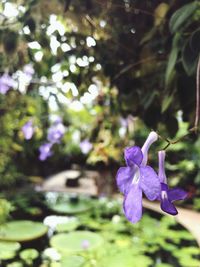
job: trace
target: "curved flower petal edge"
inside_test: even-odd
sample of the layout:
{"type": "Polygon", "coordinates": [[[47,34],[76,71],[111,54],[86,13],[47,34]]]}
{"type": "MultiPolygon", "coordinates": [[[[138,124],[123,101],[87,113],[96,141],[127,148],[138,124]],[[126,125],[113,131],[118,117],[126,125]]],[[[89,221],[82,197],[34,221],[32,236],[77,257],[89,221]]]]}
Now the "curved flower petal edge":
{"type": "Polygon", "coordinates": [[[142,148],[136,146],[130,147],[125,149],[124,153],[124,157],[126,162],[126,166],[119,168],[116,177],[117,185],[119,189],[124,195],[124,200],[123,207],[126,218],[131,222],[134,223],[138,222],[142,216],[142,191],[150,201],[154,200],[158,198],[160,194],[160,182],[158,176],[154,170],[149,166],[147,166],[148,152],[149,148],[158,138],[157,133],[152,131],[147,138],[142,148]]]}
{"type": "Polygon", "coordinates": [[[165,212],[172,215],[177,215],[178,213],[177,209],[176,208],[173,203],[174,201],[179,200],[184,200],[187,196],[188,195],[186,191],[183,190],[178,188],[170,189],[167,184],[167,177],[166,177],[164,165],[165,161],[165,151],[160,151],[158,152],[159,164],[159,171],[158,175],[161,185],[161,192],[159,198],[159,199],[161,203],[161,209],[165,212]]]}

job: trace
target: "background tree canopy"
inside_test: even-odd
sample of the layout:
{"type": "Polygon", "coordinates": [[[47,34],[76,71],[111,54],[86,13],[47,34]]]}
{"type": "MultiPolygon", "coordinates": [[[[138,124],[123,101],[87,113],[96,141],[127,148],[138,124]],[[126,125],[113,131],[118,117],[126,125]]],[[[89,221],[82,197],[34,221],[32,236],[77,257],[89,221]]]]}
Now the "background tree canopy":
{"type": "MultiPolygon", "coordinates": [[[[2,183],[10,182],[21,174],[47,174],[67,166],[72,162],[83,163],[87,160],[89,164],[103,163],[108,166],[119,163],[122,158],[123,148],[128,145],[133,138],[142,140],[148,128],[156,130],[166,137],[175,137],[185,132],[194,123],[195,111],[196,70],[199,53],[200,31],[199,25],[200,17],[200,6],[198,1],[185,1],[173,0],[169,1],[93,0],[50,0],[23,0],[13,1],[3,0],[0,5],[0,74],[8,73],[16,83],[6,95],[0,94],[0,169],[2,183]],[[56,144],[54,148],[54,155],[46,162],[40,163],[38,159],[38,147],[46,141],[47,128],[51,125],[52,114],[61,116],[67,129],[62,141],[62,145],[56,144]],[[28,142],[24,140],[20,128],[32,117],[36,128],[33,139],[28,142]],[[88,156],[81,152],[80,145],[81,140],[88,140],[94,145],[88,156]],[[22,73],[28,63],[35,69],[31,81],[25,82],[22,73]]],[[[174,165],[167,166],[178,178],[177,184],[185,173],[180,174],[179,169],[189,172],[188,177],[193,177],[189,184],[200,183],[199,160],[195,153],[199,151],[198,147],[199,139],[194,145],[192,140],[188,140],[188,144],[182,143],[168,150],[173,156],[174,150],[181,152],[170,158],[174,165]]]]}

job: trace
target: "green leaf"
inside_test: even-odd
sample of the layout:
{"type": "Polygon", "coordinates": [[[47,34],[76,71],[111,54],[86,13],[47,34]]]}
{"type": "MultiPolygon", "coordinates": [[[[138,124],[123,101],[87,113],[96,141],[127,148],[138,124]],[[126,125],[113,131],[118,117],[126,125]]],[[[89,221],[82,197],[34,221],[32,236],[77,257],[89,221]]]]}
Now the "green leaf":
{"type": "Polygon", "coordinates": [[[163,113],[167,110],[171,103],[174,97],[174,96],[172,93],[171,95],[165,96],[164,100],[162,101],[161,112],[163,113]]]}
{"type": "Polygon", "coordinates": [[[199,53],[192,49],[190,42],[190,40],[188,40],[183,48],[182,56],[182,60],[183,66],[188,76],[190,76],[196,72],[196,68],[198,59],[198,55],[199,53]]]}
{"type": "Polygon", "coordinates": [[[169,28],[172,34],[180,30],[181,26],[184,24],[187,19],[191,17],[196,10],[198,6],[198,2],[196,1],[191,3],[190,3],[183,6],[174,13],[171,18],[169,24],[169,28]]]}
{"type": "Polygon", "coordinates": [[[169,85],[169,84],[172,79],[173,74],[175,65],[177,60],[178,55],[180,48],[180,34],[178,33],[176,33],[173,39],[171,52],[170,53],[168,61],[167,66],[165,77],[165,82],[166,86],[169,85]]]}

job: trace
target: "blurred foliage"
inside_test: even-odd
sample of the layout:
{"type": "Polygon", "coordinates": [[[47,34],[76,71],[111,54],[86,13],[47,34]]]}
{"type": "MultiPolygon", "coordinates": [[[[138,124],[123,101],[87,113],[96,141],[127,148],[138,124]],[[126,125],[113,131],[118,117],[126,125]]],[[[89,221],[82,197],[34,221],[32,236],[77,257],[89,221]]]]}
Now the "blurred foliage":
{"type": "MultiPolygon", "coordinates": [[[[174,138],[193,125],[195,109],[195,75],[199,50],[200,27],[199,29],[200,11],[199,1],[176,1],[88,0],[84,1],[56,0],[23,0],[17,1],[5,0],[0,2],[0,73],[10,73],[17,83],[15,90],[11,90],[5,95],[0,94],[0,184],[4,186],[23,181],[24,175],[46,175],[68,167],[73,163],[96,165],[100,163],[108,169],[122,161],[122,151],[125,146],[134,144],[133,137],[141,145],[150,127],[164,136],[174,138]],[[38,147],[46,141],[47,128],[51,125],[50,114],[60,115],[67,130],[60,145],[54,145],[54,155],[42,164],[38,160],[38,147]],[[22,89],[20,74],[26,64],[31,63],[35,71],[31,81],[22,89]],[[35,130],[32,140],[28,141],[23,139],[21,128],[29,119],[33,119],[35,130]],[[94,145],[88,156],[81,152],[80,141],[87,139],[94,145]],[[186,127],[181,128],[178,114],[179,110],[186,127]]],[[[168,170],[174,177],[174,184],[183,183],[193,185],[200,184],[199,161],[199,138],[193,137],[185,142],[169,147],[168,170]]]]}
{"type": "Polygon", "coordinates": [[[12,210],[13,212],[14,208],[14,207],[10,202],[3,198],[1,198],[0,201],[0,225],[4,224],[9,218],[9,216],[12,210]]]}
{"type": "MultiPolygon", "coordinates": [[[[133,225],[125,219],[121,209],[122,204],[120,199],[109,199],[104,197],[98,199],[86,198],[89,206],[87,211],[80,213],[75,211],[78,203],[74,203],[75,210],[72,217],[70,212],[68,216],[60,212],[57,216],[53,215],[47,216],[47,210],[43,207],[43,213],[40,221],[44,219],[43,223],[49,227],[48,238],[38,239],[41,242],[31,243],[24,243],[22,249],[18,246],[16,249],[16,244],[12,243],[10,245],[14,246],[15,250],[8,258],[3,258],[2,266],[9,267],[18,261],[23,266],[35,266],[46,267],[55,266],[60,267],[65,266],[90,267],[94,265],[98,267],[110,266],[117,267],[138,265],[144,267],[170,267],[175,266],[179,267],[198,266],[200,258],[199,253],[199,249],[192,235],[178,224],[173,217],[163,216],[153,212],[145,211],[142,220],[138,223],[133,225]],[[86,242],[87,248],[81,247],[82,241],[86,242]],[[5,260],[10,258],[10,262],[5,260]],[[35,251],[35,245],[38,250],[35,251]],[[20,251],[16,252],[17,248],[20,251]]],[[[58,199],[62,200],[67,197],[65,193],[46,192],[42,198],[54,202],[58,199]]],[[[17,231],[10,232],[10,236],[15,240],[20,227],[16,225],[17,231]]],[[[4,244],[0,243],[5,249],[2,257],[12,250],[4,244]]],[[[27,193],[27,202],[29,202],[29,194],[27,193]]],[[[17,222],[22,225],[24,221],[20,222],[19,219],[17,222]]],[[[23,231],[27,231],[26,226],[23,231]]]]}

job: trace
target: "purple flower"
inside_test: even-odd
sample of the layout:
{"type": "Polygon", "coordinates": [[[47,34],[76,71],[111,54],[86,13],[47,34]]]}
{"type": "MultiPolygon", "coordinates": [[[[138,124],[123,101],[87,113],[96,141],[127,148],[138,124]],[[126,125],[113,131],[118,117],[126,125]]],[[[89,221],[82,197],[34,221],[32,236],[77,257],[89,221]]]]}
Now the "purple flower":
{"type": "Polygon", "coordinates": [[[92,149],[92,144],[88,141],[90,140],[86,139],[80,142],[80,148],[83,154],[88,154],[91,149],[92,149]]]}
{"type": "Polygon", "coordinates": [[[30,140],[32,138],[34,131],[33,125],[31,120],[29,121],[23,125],[23,127],[21,129],[24,135],[24,137],[26,140],[30,140]]]}
{"type": "Polygon", "coordinates": [[[159,199],[161,202],[161,208],[163,211],[172,215],[175,215],[179,213],[172,202],[176,201],[177,200],[182,200],[186,198],[188,193],[183,190],[178,188],[170,189],[169,188],[167,184],[167,177],[166,177],[164,165],[165,161],[165,151],[159,151],[158,155],[159,159],[159,173],[158,175],[160,180],[161,186],[161,192],[159,198],[159,199]]]}
{"type": "Polygon", "coordinates": [[[130,222],[135,223],[141,219],[142,215],[142,191],[150,201],[157,199],[160,193],[160,184],[158,176],[155,172],[150,166],[146,166],[147,162],[148,152],[150,145],[157,140],[158,136],[156,132],[151,132],[148,137],[143,146],[142,149],[137,146],[130,147],[125,149],[125,155],[126,167],[122,167],[118,170],[116,178],[118,187],[121,192],[125,195],[123,206],[125,215],[130,222]]]}
{"type": "Polygon", "coordinates": [[[6,73],[4,73],[0,78],[0,93],[5,95],[10,88],[14,86],[14,81],[11,76],[10,76],[6,73]]]}
{"type": "Polygon", "coordinates": [[[65,132],[65,128],[62,122],[62,120],[58,119],[58,120],[54,122],[54,123],[48,130],[48,134],[47,138],[49,142],[53,144],[58,143],[59,143],[65,132]]]}
{"type": "Polygon", "coordinates": [[[51,150],[52,144],[50,143],[46,143],[42,145],[41,145],[39,149],[40,153],[39,158],[41,161],[44,161],[53,154],[51,150]]]}
{"type": "Polygon", "coordinates": [[[35,72],[31,64],[28,64],[24,66],[23,70],[24,74],[28,77],[27,78],[31,80],[34,73],[35,72]]]}
{"type": "Polygon", "coordinates": [[[90,246],[90,242],[87,240],[83,240],[81,246],[84,250],[87,250],[90,246]]]}

